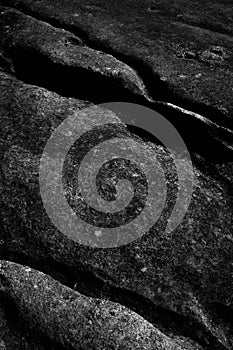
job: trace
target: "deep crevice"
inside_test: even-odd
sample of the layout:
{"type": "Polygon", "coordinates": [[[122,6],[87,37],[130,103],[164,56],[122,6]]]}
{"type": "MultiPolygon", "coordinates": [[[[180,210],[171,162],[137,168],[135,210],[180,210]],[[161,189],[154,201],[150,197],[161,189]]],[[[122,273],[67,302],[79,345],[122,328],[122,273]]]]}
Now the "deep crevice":
{"type": "MultiPolygon", "coordinates": [[[[16,78],[26,83],[45,88],[58,94],[65,97],[72,97],[87,100],[96,104],[110,102],[130,102],[146,106],[160,113],[170,121],[180,134],[190,150],[199,154],[213,162],[224,162],[232,159],[233,151],[226,147],[221,141],[222,136],[230,142],[230,133],[222,131],[219,136],[219,131],[206,124],[193,116],[189,118],[180,111],[167,107],[162,104],[149,102],[142,96],[137,96],[122,86],[120,82],[96,72],[82,68],[74,68],[61,64],[52,62],[49,57],[32,50],[23,51],[17,50],[11,52],[16,78]]],[[[157,144],[158,140],[156,137],[141,129],[136,130],[131,125],[128,130],[143,138],[157,144]]]]}
{"type": "MultiPolygon", "coordinates": [[[[104,52],[110,53],[136,70],[147,84],[147,90],[152,91],[152,85],[155,85],[156,89],[159,93],[156,97],[157,102],[151,103],[143,96],[135,95],[130,91],[123,87],[120,82],[96,72],[79,67],[69,67],[63,64],[55,63],[48,57],[36,51],[30,50],[12,50],[11,54],[14,66],[16,78],[26,83],[42,87],[55,92],[65,97],[72,97],[87,100],[96,104],[107,102],[131,102],[146,106],[160,113],[168,119],[178,131],[191,151],[199,154],[210,161],[217,162],[225,162],[233,159],[233,151],[222,142],[226,139],[228,144],[232,144],[232,134],[226,130],[217,130],[201,121],[197,118],[185,115],[180,111],[171,108],[159,103],[159,101],[166,101],[184,107],[188,110],[209,116],[213,116],[215,112],[211,108],[202,105],[199,111],[194,109],[190,100],[185,107],[179,96],[172,96],[166,83],[161,81],[159,77],[154,75],[150,67],[144,62],[136,57],[131,57],[127,56],[119,57],[113,52],[109,52],[104,45],[100,44],[97,38],[93,43],[87,34],[82,30],[78,35],[95,49],[100,49],[104,52]]],[[[60,29],[60,22],[55,19],[49,19],[49,23],[60,29]]],[[[32,15],[39,20],[43,19],[27,10],[25,14],[32,15]]],[[[156,138],[151,135],[151,142],[157,143],[156,138]]],[[[63,28],[68,30],[75,29],[68,25],[63,28]]],[[[144,138],[144,131],[141,130],[139,136],[144,138]]],[[[73,30],[72,32],[77,35],[73,30]]]]}
{"type": "Polygon", "coordinates": [[[74,68],[58,63],[53,62],[50,58],[38,52],[31,50],[16,50],[11,52],[16,78],[26,83],[38,86],[57,93],[62,96],[67,97],[71,97],[88,100],[94,103],[113,101],[127,101],[132,99],[131,95],[119,82],[94,71],[80,67],[74,68]]]}
{"type": "Polygon", "coordinates": [[[88,33],[80,26],[74,26],[65,22],[59,18],[50,17],[45,14],[39,14],[23,5],[13,7],[3,0],[3,5],[17,10],[36,19],[48,23],[56,28],[66,30],[83,40],[86,45],[93,49],[99,50],[105,53],[113,56],[117,59],[135,70],[144,82],[148,91],[150,96],[156,101],[162,101],[172,103],[186,109],[204,116],[217,124],[221,121],[221,126],[228,128],[232,131],[233,127],[232,121],[216,108],[215,107],[207,106],[203,103],[199,103],[180,96],[171,89],[168,83],[161,80],[159,74],[154,72],[151,66],[141,58],[131,54],[126,54],[115,51],[109,44],[104,41],[102,41],[93,33],[88,33]],[[156,93],[152,92],[156,90],[156,93]]]}

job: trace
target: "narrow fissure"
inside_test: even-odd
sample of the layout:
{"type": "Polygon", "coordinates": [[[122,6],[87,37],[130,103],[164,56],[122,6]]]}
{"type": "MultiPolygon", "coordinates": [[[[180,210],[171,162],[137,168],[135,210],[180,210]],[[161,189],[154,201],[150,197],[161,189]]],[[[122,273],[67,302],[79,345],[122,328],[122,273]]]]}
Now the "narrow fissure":
{"type": "Polygon", "coordinates": [[[232,122],[226,119],[224,115],[220,111],[213,107],[204,105],[205,104],[191,101],[189,99],[180,97],[172,91],[167,83],[161,80],[159,74],[155,73],[149,65],[140,58],[133,55],[116,52],[105,42],[101,42],[101,40],[92,33],[92,37],[80,27],[75,27],[71,24],[66,23],[60,19],[36,13],[32,10],[23,5],[14,7],[11,5],[7,4],[7,1],[2,0],[4,6],[15,9],[38,20],[43,21],[58,29],[63,29],[73,34],[83,40],[84,44],[93,49],[98,50],[111,55],[135,70],[141,78],[144,83],[151,98],[152,98],[156,101],[160,101],[172,103],[185,109],[204,116],[214,122],[218,124],[221,119],[221,126],[227,128],[232,129],[232,122]]]}
{"type": "MultiPolygon", "coordinates": [[[[221,137],[230,142],[231,133],[221,131],[219,136],[219,131],[206,124],[200,120],[194,117],[190,117],[178,110],[170,108],[163,104],[150,102],[143,96],[136,95],[122,86],[120,82],[96,72],[82,68],[74,68],[53,62],[47,57],[37,52],[29,51],[12,51],[11,54],[14,66],[16,78],[28,84],[35,85],[57,93],[62,96],[67,97],[72,97],[89,101],[96,104],[111,102],[128,102],[142,105],[150,108],[161,114],[171,122],[178,131],[189,149],[193,152],[199,154],[213,162],[221,162],[232,159],[233,150],[229,148],[221,141],[221,137]]],[[[129,131],[147,141],[158,144],[158,140],[155,136],[144,130],[132,126],[128,126],[129,131]]]]}

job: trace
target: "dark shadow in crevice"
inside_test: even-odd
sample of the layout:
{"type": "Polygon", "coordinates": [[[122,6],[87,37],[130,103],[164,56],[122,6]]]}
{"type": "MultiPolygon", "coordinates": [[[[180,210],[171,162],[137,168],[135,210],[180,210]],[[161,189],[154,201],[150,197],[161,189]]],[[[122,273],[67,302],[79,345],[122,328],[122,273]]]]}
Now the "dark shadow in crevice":
{"type": "Polygon", "coordinates": [[[128,101],[132,100],[132,94],[124,88],[120,82],[111,78],[94,71],[80,67],[70,67],[64,64],[54,62],[48,57],[36,51],[19,49],[11,52],[16,78],[26,83],[38,86],[57,93],[62,96],[67,97],[72,97],[90,101],[94,103],[103,103],[111,101],[128,101]]]}
{"type": "Polygon", "coordinates": [[[221,320],[221,322],[227,325],[228,325],[229,329],[233,330],[233,309],[230,307],[219,302],[212,302],[214,303],[210,303],[210,308],[212,311],[213,316],[219,320],[221,320]]]}
{"type": "MultiPolygon", "coordinates": [[[[230,142],[230,136],[227,132],[219,135],[219,131],[215,130],[198,119],[183,114],[182,112],[158,103],[150,103],[142,96],[137,96],[122,86],[121,82],[105,76],[97,72],[79,67],[76,68],[52,62],[49,58],[38,52],[31,50],[18,50],[11,53],[14,65],[15,74],[18,79],[26,83],[42,87],[66,97],[72,97],[87,100],[96,104],[111,102],[129,102],[145,106],[155,110],[169,120],[178,131],[184,140],[188,148],[191,152],[195,152],[214,162],[225,162],[233,158],[233,151],[226,147],[221,141],[222,136],[230,142]]],[[[149,139],[157,145],[158,139],[152,135],[148,137],[149,133],[141,129],[140,132],[135,134],[141,137],[149,139]]],[[[129,129],[132,133],[133,127],[129,125],[129,129]]]]}
{"type": "MultiPolygon", "coordinates": [[[[86,45],[92,48],[114,56],[118,60],[123,62],[132,68],[136,70],[136,71],[144,82],[149,93],[153,100],[169,102],[191,111],[202,115],[214,122],[222,126],[233,130],[233,123],[231,119],[226,116],[215,107],[208,106],[200,102],[193,101],[176,93],[172,87],[166,81],[162,81],[160,75],[154,72],[149,63],[134,54],[121,52],[114,50],[106,40],[101,40],[98,36],[94,34],[93,30],[88,33],[82,24],[70,24],[61,18],[57,17],[57,18],[33,11],[27,5],[21,4],[19,6],[15,5],[18,10],[27,15],[31,16],[36,19],[44,21],[57,28],[66,30],[83,40],[86,45]]],[[[4,5],[13,8],[14,6],[9,6],[6,1],[4,5]]]]}
{"type": "Polygon", "coordinates": [[[221,187],[225,189],[225,193],[230,195],[232,191],[232,181],[228,178],[228,174],[221,173],[214,163],[209,162],[208,160],[201,157],[197,154],[193,154],[192,153],[191,158],[196,167],[202,174],[212,178],[213,179],[218,183],[221,183],[221,187]]]}
{"type": "Polygon", "coordinates": [[[37,329],[35,332],[35,327],[31,328],[31,324],[28,323],[28,319],[23,320],[22,314],[19,310],[17,305],[13,298],[7,293],[0,291],[0,306],[4,311],[5,317],[10,329],[15,333],[20,335],[28,344],[32,345],[36,343],[40,349],[61,350],[76,350],[73,348],[69,347],[64,348],[61,344],[55,341],[54,342],[37,329]]]}

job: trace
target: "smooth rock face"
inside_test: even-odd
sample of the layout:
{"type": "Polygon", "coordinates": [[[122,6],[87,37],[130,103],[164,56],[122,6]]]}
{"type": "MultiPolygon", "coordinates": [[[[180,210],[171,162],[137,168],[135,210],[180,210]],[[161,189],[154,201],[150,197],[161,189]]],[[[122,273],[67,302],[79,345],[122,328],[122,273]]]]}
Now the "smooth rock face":
{"type": "Polygon", "coordinates": [[[136,69],[144,79],[151,94],[156,100],[165,100],[200,113],[218,124],[228,126],[232,131],[233,127],[232,120],[232,90],[233,86],[232,71],[232,2],[227,0],[204,1],[200,0],[194,1],[178,0],[171,2],[167,0],[158,1],[124,0],[115,1],[103,0],[74,1],[66,0],[55,1],[47,0],[40,1],[24,0],[1,0],[2,4],[17,8],[38,18],[67,29],[81,37],[90,45],[112,54],[136,69]]]}
{"type": "MultiPolygon", "coordinates": [[[[233,246],[232,227],[233,222],[232,209],[232,158],[226,162],[225,151],[232,150],[232,92],[232,30],[231,7],[226,1],[224,7],[217,1],[210,3],[175,1],[171,4],[166,1],[122,1],[117,4],[107,1],[54,1],[0,0],[0,4],[17,8],[0,7],[0,248],[0,258],[16,262],[1,261],[0,266],[0,331],[7,329],[0,337],[0,349],[47,349],[70,349],[220,349],[233,349],[232,250],[233,246]],[[100,249],[83,246],[64,235],[51,222],[42,203],[39,185],[39,164],[46,142],[57,127],[69,116],[75,117],[81,130],[96,126],[100,119],[113,124],[110,129],[99,128],[99,143],[110,135],[135,139],[151,151],[151,161],[158,156],[163,166],[169,191],[165,211],[155,227],[137,241],[118,248],[100,249]],[[175,168],[164,147],[144,141],[130,132],[115,113],[110,111],[100,116],[87,115],[84,119],[80,112],[93,103],[117,100],[138,102],[165,113],[178,124],[182,135],[200,145],[198,154],[192,154],[194,170],[194,190],[190,206],[184,219],[172,234],[164,234],[168,217],[173,208],[177,182],[175,168]],[[14,311],[33,328],[32,334],[12,323],[14,311]],[[207,154],[214,153],[215,165],[201,153],[206,141],[207,154]],[[90,327],[85,325],[90,315],[90,327]],[[79,315],[82,323],[76,322],[79,315]],[[216,148],[212,148],[213,139],[216,148]]],[[[75,153],[84,153],[96,141],[92,134],[88,134],[82,145],[69,155],[66,190],[71,199],[73,194],[73,179],[68,170],[75,168],[75,153]]],[[[180,161],[184,174],[188,174],[187,160],[183,157],[180,161]]],[[[131,140],[123,144],[127,151],[133,150],[131,140]]],[[[122,169],[128,177],[131,171],[122,169]]]]}

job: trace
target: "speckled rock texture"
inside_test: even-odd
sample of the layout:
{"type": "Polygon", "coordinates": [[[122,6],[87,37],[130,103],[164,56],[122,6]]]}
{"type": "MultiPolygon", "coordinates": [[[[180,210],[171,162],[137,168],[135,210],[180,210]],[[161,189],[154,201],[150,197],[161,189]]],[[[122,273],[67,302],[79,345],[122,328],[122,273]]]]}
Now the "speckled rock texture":
{"type": "Polygon", "coordinates": [[[96,101],[100,93],[108,101],[115,96],[123,98],[124,91],[127,99],[127,90],[136,95],[146,95],[146,89],[143,83],[134,70],[114,57],[101,51],[95,50],[85,46],[81,39],[70,33],[62,29],[55,28],[44,22],[38,21],[15,10],[1,7],[1,45],[4,51],[10,54],[15,68],[15,72],[18,76],[33,82],[39,85],[45,85],[50,88],[61,85],[59,90],[63,91],[70,85],[70,90],[66,89],[66,94],[70,95],[72,90],[79,98],[95,96],[96,101]],[[82,84],[83,79],[91,84],[82,84]],[[119,95],[122,89],[122,96],[119,95]]]}
{"type": "MultiPolygon", "coordinates": [[[[156,229],[130,245],[111,249],[98,249],[82,246],[70,240],[55,228],[46,213],[40,198],[38,179],[38,170],[40,155],[51,132],[68,115],[86,106],[84,102],[63,98],[44,89],[27,85],[4,73],[1,73],[1,124],[4,126],[1,131],[1,255],[22,262],[40,266],[48,272],[50,268],[45,267],[51,263],[51,274],[67,284],[79,285],[79,280],[87,273],[87,282],[81,281],[80,286],[84,293],[102,293],[116,300],[125,300],[126,305],[130,304],[156,324],[170,332],[177,332],[211,344],[220,343],[230,350],[232,340],[228,322],[221,321],[212,313],[214,304],[218,304],[222,308],[229,308],[232,303],[231,267],[232,231],[231,198],[228,194],[228,179],[217,180],[210,174],[195,169],[195,189],[190,207],[184,221],[171,235],[166,236],[163,232],[163,220],[159,223],[156,229]],[[194,321],[195,327],[190,331],[187,325],[191,326],[194,321]],[[160,317],[155,314],[158,306],[160,317]],[[148,311],[149,304],[152,309],[148,311]]],[[[157,153],[163,155],[161,147],[154,146],[157,153]]],[[[86,119],[83,123],[93,123],[96,121],[86,119]]],[[[117,120],[112,114],[112,121],[117,120]]],[[[167,163],[168,171],[172,172],[167,163]]]]}
{"type": "Polygon", "coordinates": [[[119,304],[94,298],[86,297],[62,285],[44,274],[33,269],[9,262],[1,261],[0,266],[0,292],[10,299],[10,302],[17,305],[18,318],[27,323],[27,327],[33,332],[35,330],[54,343],[67,349],[146,349],[176,350],[201,349],[201,347],[178,338],[173,339],[166,336],[155,328],[148,322],[140,316],[119,304]]]}
{"type": "MultiPolygon", "coordinates": [[[[183,104],[177,105],[180,98],[176,97],[175,101],[170,97],[171,93],[161,86],[161,82],[156,85],[159,92],[164,91],[164,96],[153,96],[150,87],[150,81],[155,79],[150,73],[149,82],[145,79],[145,84],[139,73],[141,69],[134,69],[129,65],[111,55],[106,53],[106,49],[101,50],[95,49],[95,45],[88,46],[84,41],[70,32],[60,28],[55,28],[47,23],[26,15],[14,9],[1,7],[0,18],[1,33],[0,42],[1,57],[2,65],[15,74],[15,76],[24,82],[44,87],[63,96],[76,97],[86,99],[96,103],[100,103],[112,101],[125,101],[139,103],[147,106],[160,112],[177,127],[190,147],[203,153],[211,153],[213,149],[225,152],[233,149],[232,141],[233,133],[229,125],[225,128],[220,121],[211,118],[215,115],[212,110],[201,115],[190,109],[191,103],[188,109],[181,108],[183,104]],[[200,135],[197,142],[196,134],[200,135]]],[[[221,116],[221,121],[225,119],[221,116]]]]}
{"type": "Polygon", "coordinates": [[[140,70],[150,88],[150,92],[157,101],[165,99],[195,112],[206,112],[208,118],[232,129],[232,10],[232,4],[230,0],[198,0],[194,1],[178,0],[173,1],[167,0],[154,1],[128,0],[111,1],[107,0],[70,1],[66,0],[44,0],[40,1],[28,0],[0,0],[2,4],[13,7],[59,27],[67,29],[79,36],[96,48],[101,48],[140,70]]]}
{"type": "MultiPolygon", "coordinates": [[[[118,5],[110,1],[58,1],[0,0],[0,55],[0,259],[0,349],[78,349],[176,349],[231,350],[233,346],[233,286],[232,185],[233,181],[232,140],[232,7],[228,1],[172,1],[118,1],[118,5]],[[46,212],[41,199],[39,184],[39,164],[46,142],[58,126],[69,116],[75,117],[80,130],[96,126],[100,118],[112,124],[109,128],[98,128],[98,135],[87,134],[83,143],[75,150],[77,154],[84,154],[99,137],[99,143],[112,135],[128,139],[124,144],[126,150],[132,150],[131,137],[151,151],[151,163],[156,156],[163,166],[168,186],[166,209],[158,222],[147,234],[127,245],[108,249],[88,247],[71,240],[55,227],[46,212]],[[163,113],[176,127],[190,147],[194,173],[194,190],[189,208],[181,224],[170,234],[163,231],[174,204],[177,180],[175,167],[165,148],[144,134],[127,127],[112,110],[101,115],[82,116],[79,112],[90,106],[107,101],[125,101],[138,103],[163,113]]],[[[64,173],[67,195],[72,199],[73,183],[68,171],[64,173]]],[[[75,152],[71,152],[68,164],[71,169],[75,168],[75,152]]],[[[185,174],[189,171],[186,157],[180,159],[185,174]]],[[[131,171],[122,169],[129,176],[131,171]]]]}

